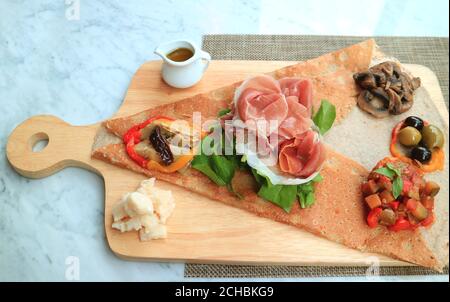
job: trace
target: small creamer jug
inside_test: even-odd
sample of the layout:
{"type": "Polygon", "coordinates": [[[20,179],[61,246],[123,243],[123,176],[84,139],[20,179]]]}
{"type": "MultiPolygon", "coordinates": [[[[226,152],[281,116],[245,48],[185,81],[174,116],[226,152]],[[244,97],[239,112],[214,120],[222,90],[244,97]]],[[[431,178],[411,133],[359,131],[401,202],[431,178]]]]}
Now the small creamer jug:
{"type": "Polygon", "coordinates": [[[176,88],[187,88],[192,86],[199,82],[208,67],[211,60],[210,54],[202,50],[193,43],[193,42],[185,40],[179,40],[162,44],[155,49],[155,54],[159,55],[163,60],[162,71],[162,77],[167,84],[176,88]]]}

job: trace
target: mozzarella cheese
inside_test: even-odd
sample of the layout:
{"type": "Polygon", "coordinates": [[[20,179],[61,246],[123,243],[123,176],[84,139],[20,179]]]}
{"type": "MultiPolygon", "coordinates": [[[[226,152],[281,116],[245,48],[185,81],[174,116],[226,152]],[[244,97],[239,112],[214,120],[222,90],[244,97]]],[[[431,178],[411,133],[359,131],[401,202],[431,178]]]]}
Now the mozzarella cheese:
{"type": "Polygon", "coordinates": [[[145,241],[153,239],[167,238],[167,229],[165,224],[175,208],[175,203],[171,191],[165,190],[155,187],[155,178],[146,180],[142,181],[139,188],[134,192],[126,193],[112,211],[114,221],[112,227],[122,232],[133,231],[139,231],[140,240],[145,241]]]}

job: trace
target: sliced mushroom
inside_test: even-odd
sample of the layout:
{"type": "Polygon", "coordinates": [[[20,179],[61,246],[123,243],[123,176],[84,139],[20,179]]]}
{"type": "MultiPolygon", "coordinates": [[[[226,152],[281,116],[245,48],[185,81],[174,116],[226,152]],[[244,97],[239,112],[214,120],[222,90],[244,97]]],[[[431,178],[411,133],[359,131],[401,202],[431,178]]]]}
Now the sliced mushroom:
{"type": "Polygon", "coordinates": [[[355,81],[359,83],[360,87],[364,89],[373,89],[377,87],[377,82],[373,74],[369,72],[365,72],[361,73],[357,73],[353,76],[355,81]]]}
{"type": "Polygon", "coordinates": [[[362,90],[358,99],[358,105],[364,110],[377,117],[386,117],[389,113],[396,114],[400,114],[408,110],[412,107],[414,100],[414,92],[420,85],[420,78],[413,78],[405,72],[402,71],[400,65],[395,62],[387,61],[371,67],[367,72],[356,73],[353,77],[362,90]]]}
{"type": "Polygon", "coordinates": [[[411,82],[412,84],[413,89],[415,90],[421,86],[421,79],[417,77],[416,77],[414,78],[413,78],[411,82]]]}
{"type": "Polygon", "coordinates": [[[382,73],[388,76],[389,76],[393,75],[394,69],[394,65],[395,63],[390,61],[386,61],[386,62],[381,63],[370,68],[369,71],[373,73],[382,73]]]}
{"type": "Polygon", "coordinates": [[[390,99],[390,103],[389,110],[391,113],[396,115],[401,113],[404,112],[403,109],[402,99],[400,97],[393,89],[390,89],[387,91],[387,95],[388,93],[390,99]]]}
{"type": "Polygon", "coordinates": [[[363,110],[369,113],[375,117],[378,118],[383,118],[389,116],[389,111],[385,104],[386,104],[386,100],[381,97],[376,96],[369,91],[365,90],[360,93],[360,94],[357,101],[358,106],[363,110]]]}

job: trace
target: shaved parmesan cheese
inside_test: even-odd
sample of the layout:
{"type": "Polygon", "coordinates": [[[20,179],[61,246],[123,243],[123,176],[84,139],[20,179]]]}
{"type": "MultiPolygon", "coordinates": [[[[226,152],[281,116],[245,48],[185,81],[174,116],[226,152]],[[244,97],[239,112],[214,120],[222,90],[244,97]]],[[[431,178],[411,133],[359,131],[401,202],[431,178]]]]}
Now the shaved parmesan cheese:
{"type": "Polygon", "coordinates": [[[140,187],[134,192],[126,193],[112,211],[114,221],[112,227],[122,232],[133,231],[139,231],[140,239],[143,241],[154,239],[167,238],[167,229],[165,224],[175,208],[175,203],[171,191],[159,189],[154,186],[156,180],[152,178],[147,180],[142,181],[140,187]]]}

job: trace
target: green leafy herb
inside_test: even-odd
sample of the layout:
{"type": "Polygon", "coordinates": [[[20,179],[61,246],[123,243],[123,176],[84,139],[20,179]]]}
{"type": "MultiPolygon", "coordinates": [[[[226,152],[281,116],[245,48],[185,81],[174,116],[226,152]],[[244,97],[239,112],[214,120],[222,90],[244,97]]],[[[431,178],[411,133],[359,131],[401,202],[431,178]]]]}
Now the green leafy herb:
{"type": "Polygon", "coordinates": [[[323,179],[323,177],[319,174],[317,174],[312,180],[312,182],[317,183],[317,182],[321,182],[323,179]]]}
{"type": "Polygon", "coordinates": [[[223,109],[222,109],[218,112],[218,116],[219,118],[231,112],[231,109],[227,108],[223,109]]]}
{"type": "Polygon", "coordinates": [[[296,199],[297,190],[296,186],[282,185],[262,185],[258,193],[259,196],[279,206],[287,212],[290,212],[292,206],[296,199]]]}
{"type": "Polygon", "coordinates": [[[312,184],[319,182],[323,180],[323,178],[319,173],[316,177],[309,182],[304,184],[300,185],[297,186],[297,194],[301,208],[307,208],[313,205],[315,201],[314,189],[314,185],[312,184]]]}
{"type": "Polygon", "coordinates": [[[403,189],[403,181],[401,177],[399,176],[397,176],[393,182],[392,192],[395,199],[397,199],[400,195],[403,189]]]}
{"type": "Polygon", "coordinates": [[[318,127],[321,134],[324,135],[332,126],[336,117],[336,109],[334,105],[332,104],[327,100],[322,100],[321,103],[320,107],[316,114],[314,115],[313,120],[316,126],[318,127]]]}
{"type": "Polygon", "coordinates": [[[392,190],[393,196],[397,199],[400,195],[403,189],[403,181],[401,175],[401,169],[397,168],[391,163],[387,163],[385,167],[377,168],[374,172],[385,176],[392,180],[393,180],[393,186],[392,190]]]}
{"type": "Polygon", "coordinates": [[[273,185],[267,177],[258,173],[255,169],[251,169],[253,175],[256,181],[260,186],[258,193],[259,196],[283,208],[286,212],[290,212],[293,205],[297,198],[302,208],[306,208],[311,206],[315,203],[314,192],[314,184],[323,180],[319,173],[314,179],[307,183],[299,185],[273,185]]]}
{"type": "Polygon", "coordinates": [[[394,172],[397,176],[401,177],[401,169],[397,168],[391,163],[387,163],[386,166],[394,172]]]}
{"type": "Polygon", "coordinates": [[[214,141],[211,137],[207,136],[202,140],[202,146],[208,146],[212,148],[213,154],[208,156],[204,154],[199,154],[195,156],[191,164],[191,167],[203,173],[215,183],[220,186],[226,186],[228,190],[236,195],[240,198],[243,198],[239,193],[234,190],[231,183],[236,170],[246,163],[241,163],[241,158],[237,155],[222,155],[225,147],[224,140],[214,145],[214,141]]]}
{"type": "Polygon", "coordinates": [[[231,183],[231,181],[234,175],[236,166],[234,162],[228,159],[224,156],[216,155],[212,155],[211,154],[210,159],[211,166],[218,176],[227,184],[231,183]]]}
{"type": "Polygon", "coordinates": [[[392,180],[396,174],[393,170],[387,167],[383,167],[376,169],[374,172],[385,176],[392,180]]]}
{"type": "Polygon", "coordinates": [[[221,186],[226,186],[227,184],[216,172],[212,167],[212,164],[209,157],[204,155],[196,155],[193,160],[191,164],[193,168],[201,172],[207,176],[214,182],[218,185],[221,186]]]}

